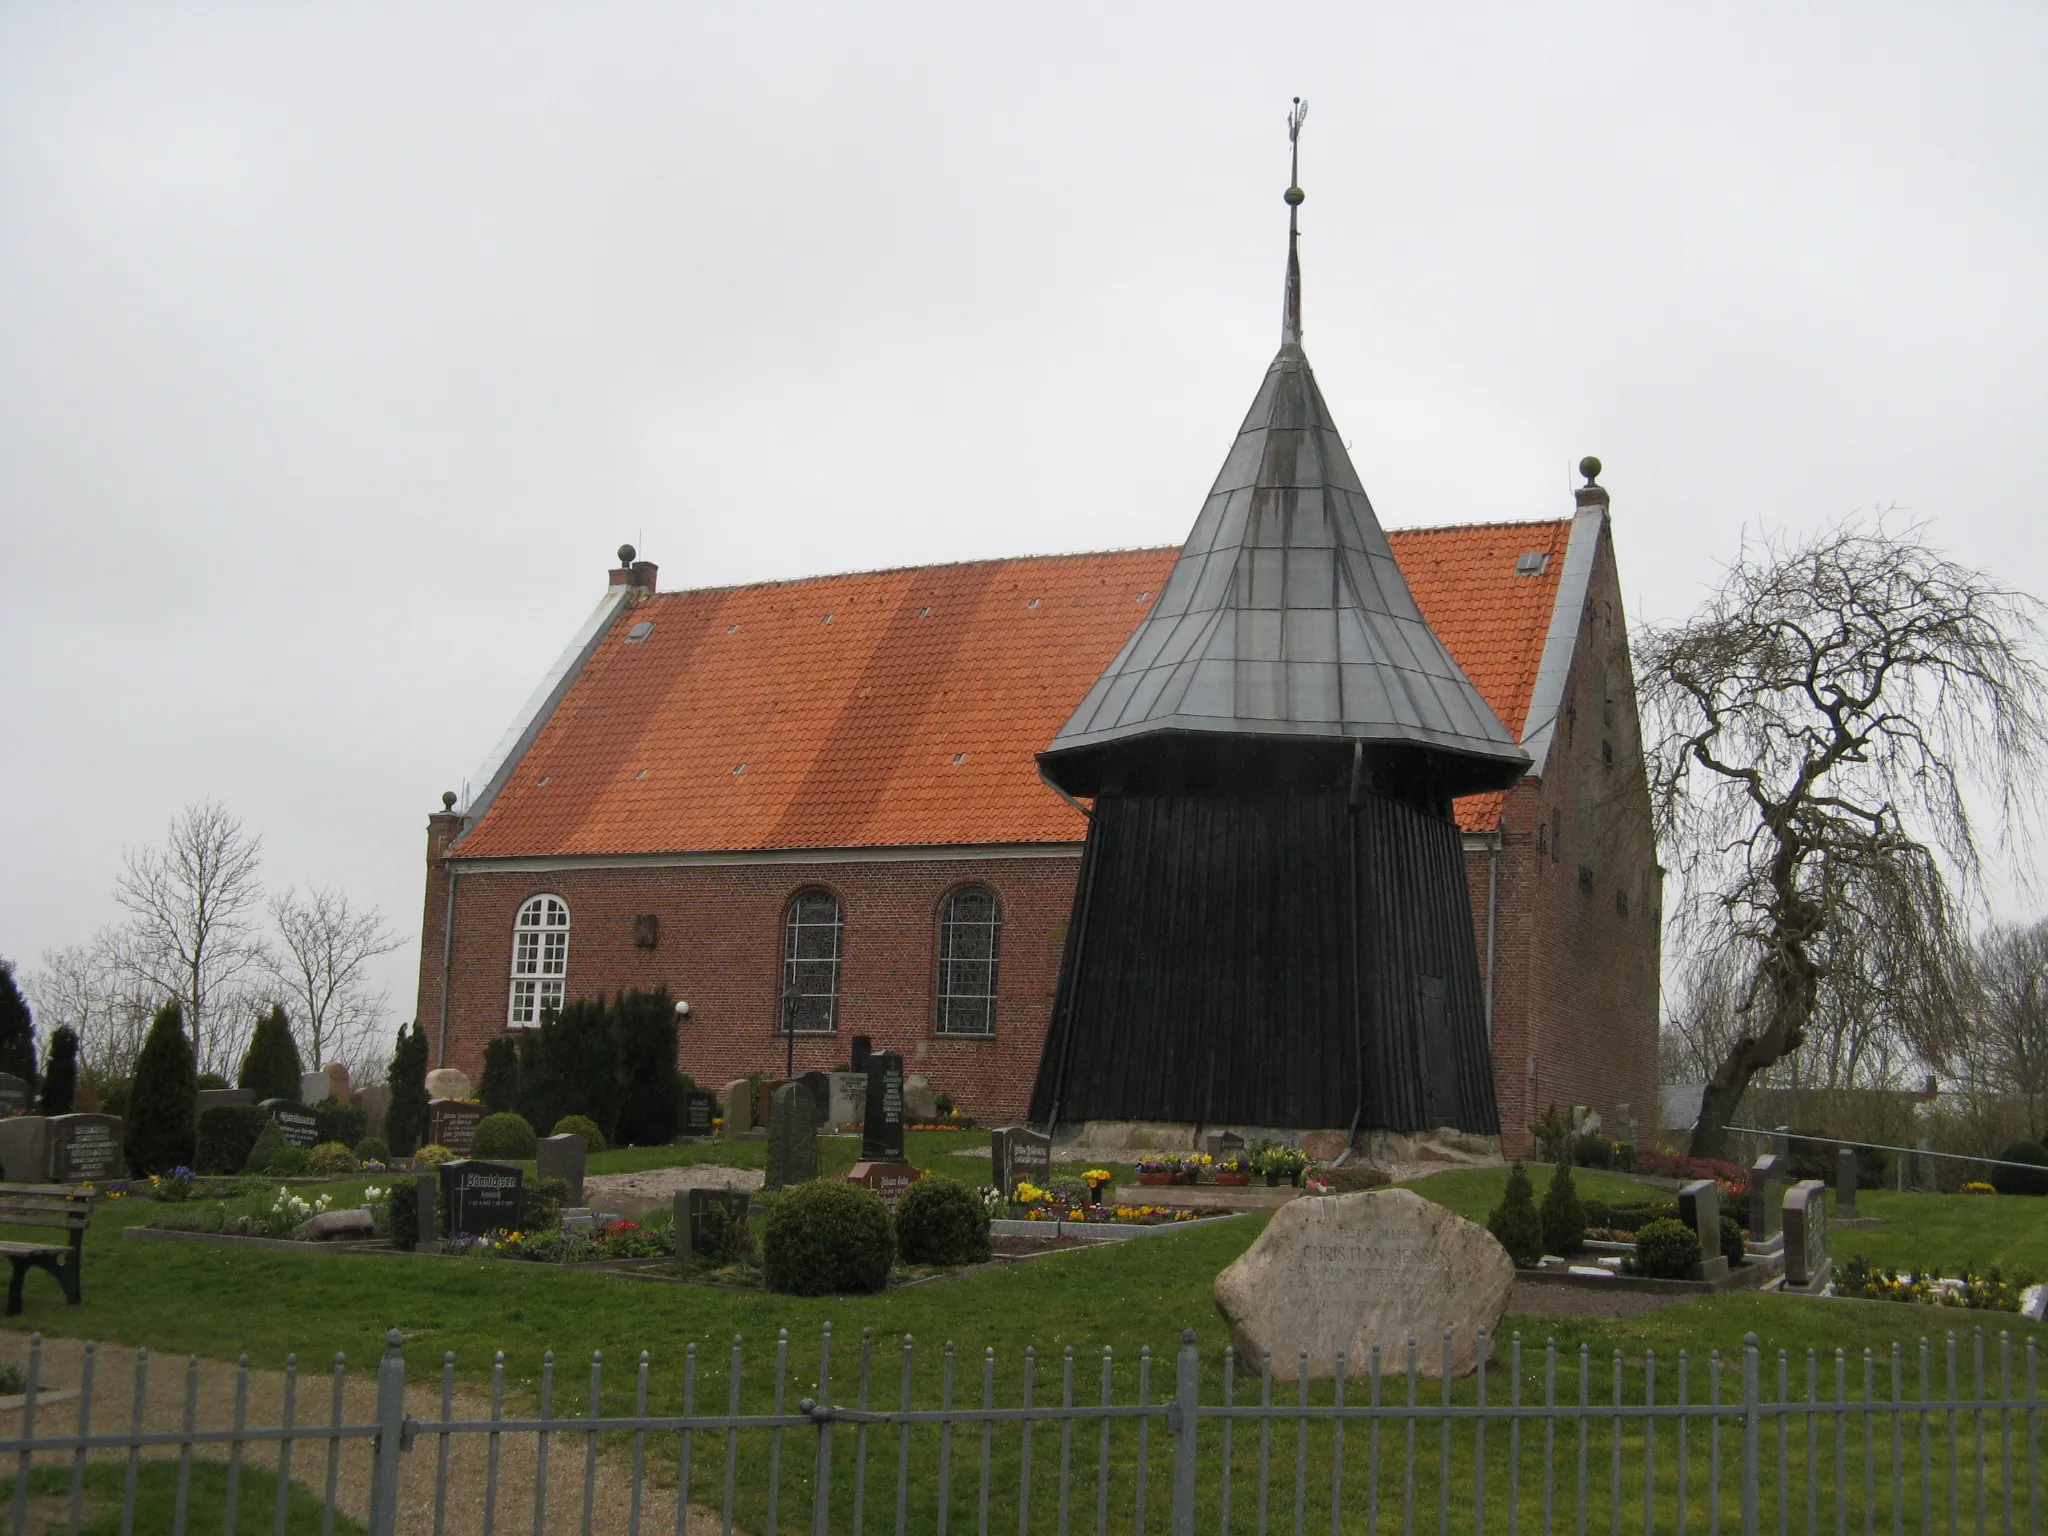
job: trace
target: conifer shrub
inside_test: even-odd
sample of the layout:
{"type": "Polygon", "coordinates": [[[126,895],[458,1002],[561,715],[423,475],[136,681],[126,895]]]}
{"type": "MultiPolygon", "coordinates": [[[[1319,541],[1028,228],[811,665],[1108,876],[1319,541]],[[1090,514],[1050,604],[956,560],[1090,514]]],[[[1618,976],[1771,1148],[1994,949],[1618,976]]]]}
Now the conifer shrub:
{"type": "Polygon", "coordinates": [[[519,1057],[520,1081],[518,1112],[532,1125],[551,1125],[568,1114],[582,1114],[595,1121],[609,1142],[615,1140],[623,1088],[612,1015],[601,996],[570,1001],[563,1009],[545,1016],[537,1029],[523,1033],[519,1057]]]}
{"type": "Polygon", "coordinates": [[[277,1177],[298,1177],[310,1173],[310,1154],[308,1149],[285,1143],[270,1160],[263,1170],[266,1175],[277,1177]]]}
{"type": "Polygon", "coordinates": [[[2000,1195],[2048,1195],[2048,1148],[2034,1141],[2019,1141],[2006,1146],[1998,1155],[2000,1161],[2033,1164],[2032,1168],[1993,1167],[1990,1182],[2000,1195]]]}
{"type": "Polygon", "coordinates": [[[896,1237],[900,1255],[905,1263],[947,1265],[981,1262],[991,1257],[990,1216],[979,1194],[959,1181],[941,1176],[928,1176],[911,1185],[900,1199],[896,1214],[896,1237]]]}
{"type": "Polygon", "coordinates": [[[521,1229],[528,1232],[550,1232],[559,1228],[561,1212],[568,1206],[569,1186],[565,1180],[550,1177],[536,1179],[524,1189],[521,1211],[521,1229]]]}
{"type": "Polygon", "coordinates": [[[16,983],[13,964],[0,959],[0,1070],[20,1078],[33,1088],[38,1080],[32,1012],[16,983]]]}
{"type": "Polygon", "coordinates": [[[1555,1166],[1540,1211],[1540,1222],[1544,1251],[1569,1258],[1583,1251],[1587,1223],[1585,1209],[1576,1192],[1570,1164],[1561,1162],[1555,1166]]]}
{"type": "Polygon", "coordinates": [[[416,1247],[419,1240],[417,1184],[411,1177],[393,1180],[389,1198],[389,1215],[392,1241],[395,1247],[409,1251],[416,1247]]]}
{"type": "Polygon", "coordinates": [[[1537,1265],[1543,1253],[1543,1234],[1530,1180],[1522,1164],[1517,1161],[1512,1167],[1500,1202],[1489,1215],[1488,1229],[1506,1250],[1517,1267],[1528,1268],[1537,1265]]]}
{"type": "Polygon", "coordinates": [[[585,1143],[587,1153],[593,1154],[605,1151],[608,1146],[602,1132],[594,1121],[584,1115],[568,1115],[556,1122],[551,1133],[556,1136],[577,1134],[585,1143]]]}
{"type": "Polygon", "coordinates": [[[1631,1268],[1634,1273],[1650,1278],[1687,1280],[1701,1260],[1702,1255],[1697,1233],[1689,1225],[1674,1219],[1658,1219],[1647,1224],[1636,1232],[1636,1254],[1631,1268]]]}
{"type": "Polygon", "coordinates": [[[607,1139],[629,1146],[666,1145],[674,1139],[680,1124],[680,1101],[676,1089],[677,1065],[677,1028],[673,1002],[664,986],[647,993],[629,989],[617,997],[612,1012],[612,1033],[617,1059],[617,1075],[623,1089],[616,1119],[607,1139]]]}
{"type": "Polygon", "coordinates": [[[408,1157],[418,1148],[425,1133],[428,1100],[424,1080],[427,1069],[427,1042],[424,1030],[417,1026],[400,1026],[389,1070],[390,1096],[387,1109],[385,1135],[394,1154],[408,1157]]]}
{"type": "Polygon", "coordinates": [[[236,1086],[250,1092],[257,1103],[272,1099],[302,1102],[300,1079],[304,1069],[282,1005],[274,1005],[267,1013],[259,1017],[239,1067],[236,1086]]]}
{"type": "Polygon", "coordinates": [[[313,1106],[316,1123],[316,1135],[319,1142],[338,1142],[348,1147],[362,1139],[367,1132],[367,1112],[359,1106],[344,1103],[330,1095],[313,1106]]]}
{"type": "Polygon", "coordinates": [[[472,1151],[473,1157],[506,1160],[531,1160],[537,1154],[537,1137],[531,1125],[520,1115],[508,1112],[485,1116],[476,1128],[472,1151]]]}
{"type": "Polygon", "coordinates": [[[157,1012],[136,1062],[133,1091],[124,1127],[125,1156],[133,1173],[140,1177],[192,1164],[195,1155],[197,1075],[193,1047],[184,1030],[181,1005],[173,998],[157,1012]]]}
{"type": "Polygon", "coordinates": [[[78,1072],[78,1034],[69,1025],[60,1025],[52,1032],[49,1056],[36,1113],[47,1116],[73,1113],[78,1072]]]}
{"type": "Polygon", "coordinates": [[[1731,1269],[1743,1263],[1746,1258],[1747,1234],[1745,1225],[1732,1216],[1724,1214],[1720,1218],[1720,1253],[1726,1258],[1731,1269]]]}
{"type": "Polygon", "coordinates": [[[256,1174],[269,1173],[288,1145],[270,1116],[259,1114],[260,1122],[258,1133],[247,1154],[243,1171],[256,1174]]]}
{"type": "Polygon", "coordinates": [[[768,1290],[795,1295],[878,1292],[884,1288],[896,1251],[887,1206],[870,1191],[837,1181],[821,1180],[795,1187],[775,1202],[764,1225],[761,1248],[764,1280],[768,1290]]]}
{"type": "Polygon", "coordinates": [[[242,1172],[249,1166],[251,1153],[264,1127],[270,1123],[269,1116],[254,1106],[227,1105],[206,1108],[198,1116],[194,1169],[203,1174],[228,1175],[242,1172]]]}
{"type": "Polygon", "coordinates": [[[483,1071],[478,1088],[478,1097],[488,1113],[516,1112],[519,1103],[520,1081],[517,1043],[511,1036],[500,1036],[486,1044],[483,1071]]]}

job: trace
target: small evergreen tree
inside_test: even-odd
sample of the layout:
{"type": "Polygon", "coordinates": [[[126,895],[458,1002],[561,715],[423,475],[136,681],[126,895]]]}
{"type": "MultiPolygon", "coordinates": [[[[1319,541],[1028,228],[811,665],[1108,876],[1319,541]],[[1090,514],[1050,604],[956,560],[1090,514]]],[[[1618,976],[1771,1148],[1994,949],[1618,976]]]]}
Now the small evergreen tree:
{"type": "Polygon", "coordinates": [[[197,1074],[193,1046],[185,1034],[182,1008],[174,998],[157,1012],[137,1061],[124,1132],[127,1161],[135,1175],[144,1176],[191,1164],[195,1155],[197,1074]]]}
{"type": "Polygon", "coordinates": [[[510,1036],[501,1036],[487,1043],[484,1055],[484,1066],[478,1092],[483,1105],[489,1114],[516,1112],[520,1099],[520,1074],[517,1042],[510,1036]]]}
{"type": "Polygon", "coordinates": [[[427,1096],[424,1080],[427,1069],[427,1044],[423,1027],[401,1025],[389,1069],[389,1098],[386,1120],[385,1138],[395,1156],[409,1156],[418,1148],[426,1126],[427,1096]]]}
{"type": "Polygon", "coordinates": [[[257,1103],[272,1099],[302,1102],[300,1078],[304,1068],[283,1007],[275,1003],[267,1014],[260,1016],[240,1065],[236,1086],[250,1092],[257,1103]]]}
{"type": "Polygon", "coordinates": [[[1543,1234],[1530,1180],[1521,1162],[1512,1166],[1501,1201],[1489,1215],[1488,1229],[1504,1247],[1518,1268],[1534,1267],[1542,1256],[1543,1234]]]}
{"type": "Polygon", "coordinates": [[[521,1098],[527,1102],[520,1112],[532,1125],[551,1125],[566,1115],[581,1114],[596,1122],[608,1142],[616,1140],[622,1089],[612,1012],[601,997],[573,1000],[557,1013],[544,1017],[530,1051],[521,1052],[521,1098]]]}
{"type": "Polygon", "coordinates": [[[677,1088],[677,1034],[674,1007],[664,986],[651,993],[627,990],[615,1000],[613,1033],[618,1053],[618,1077],[623,1085],[614,1140],[621,1145],[660,1146],[672,1142],[679,1128],[680,1104],[677,1088]]]}
{"type": "Polygon", "coordinates": [[[60,1025],[52,1032],[49,1059],[36,1112],[46,1116],[73,1113],[78,1074],[78,1035],[69,1025],[60,1025]]]}
{"type": "Polygon", "coordinates": [[[16,984],[13,963],[0,959],[0,1071],[15,1075],[33,1087],[38,1079],[32,1013],[16,984]]]}
{"type": "Polygon", "coordinates": [[[1540,1210],[1540,1225],[1545,1252],[1568,1257],[1583,1251],[1587,1222],[1584,1206],[1577,1195],[1569,1163],[1559,1162],[1555,1168],[1540,1210]]]}

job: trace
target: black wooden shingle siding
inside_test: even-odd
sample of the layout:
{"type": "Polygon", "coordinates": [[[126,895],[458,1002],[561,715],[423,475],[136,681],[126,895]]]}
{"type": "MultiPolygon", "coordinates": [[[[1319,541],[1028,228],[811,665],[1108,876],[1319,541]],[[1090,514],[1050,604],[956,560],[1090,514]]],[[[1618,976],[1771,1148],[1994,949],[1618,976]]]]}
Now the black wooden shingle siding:
{"type": "Polygon", "coordinates": [[[1094,807],[1054,1013],[1031,1105],[1032,1121],[1149,1120],[1305,1128],[1346,1128],[1365,1096],[1361,1127],[1411,1131],[1445,1126],[1492,1135],[1499,1128],[1461,837],[1454,825],[1395,801],[1367,794],[1353,810],[1341,789],[1251,797],[1105,796],[1094,807]],[[1443,1023],[1424,1026],[1439,996],[1443,1023]]]}

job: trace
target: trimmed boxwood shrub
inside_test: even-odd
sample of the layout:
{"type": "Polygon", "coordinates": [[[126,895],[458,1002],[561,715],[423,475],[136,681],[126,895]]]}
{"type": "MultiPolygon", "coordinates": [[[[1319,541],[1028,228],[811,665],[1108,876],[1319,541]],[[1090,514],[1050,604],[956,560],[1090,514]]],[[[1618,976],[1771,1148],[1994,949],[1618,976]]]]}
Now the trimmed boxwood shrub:
{"type": "Polygon", "coordinates": [[[403,1250],[414,1249],[419,1241],[417,1190],[416,1184],[410,1177],[394,1181],[389,1198],[389,1215],[393,1245],[403,1250]]]}
{"type": "Polygon", "coordinates": [[[1746,1227],[1734,1217],[1725,1214],[1720,1217],[1720,1252],[1732,1269],[1742,1264],[1746,1257],[1746,1227]]]}
{"type": "Polygon", "coordinates": [[[587,1153],[595,1154],[606,1150],[606,1140],[596,1122],[583,1115],[566,1115],[556,1122],[551,1133],[556,1136],[573,1134],[581,1137],[585,1142],[587,1153]]]}
{"type": "Polygon", "coordinates": [[[1636,1252],[1633,1271],[1648,1278],[1687,1279],[1701,1260],[1701,1250],[1697,1234],[1691,1227],[1675,1219],[1659,1219],[1643,1225],[1636,1233],[1636,1252]]]}
{"type": "Polygon", "coordinates": [[[411,1156],[411,1162],[416,1169],[434,1169],[455,1159],[453,1152],[443,1145],[431,1143],[415,1149],[411,1156]]]}
{"type": "Polygon", "coordinates": [[[1676,1200],[1654,1200],[1610,1204],[1595,1200],[1583,1202],[1588,1228],[1605,1228],[1635,1232],[1651,1221],[1667,1219],[1676,1221],[1680,1216],[1676,1200]]]}
{"type": "Polygon", "coordinates": [[[2033,1164],[2033,1169],[1994,1167],[1991,1171],[1990,1181],[1998,1193],[2005,1195],[2048,1195],[2048,1149],[2038,1142],[2020,1141],[2006,1146],[1998,1155],[1999,1161],[2033,1164]]]}
{"type": "Polygon", "coordinates": [[[1543,1234],[1530,1180],[1521,1163],[1517,1162],[1512,1167],[1500,1202],[1489,1215],[1488,1229],[1506,1250],[1517,1267],[1528,1268],[1538,1265],[1543,1252],[1543,1234]]]}
{"type": "Polygon", "coordinates": [[[176,1166],[190,1166],[195,1155],[197,1080],[193,1046],[184,1031],[181,1005],[174,999],[157,1012],[136,1062],[134,1085],[124,1130],[126,1157],[131,1170],[138,1176],[165,1172],[176,1166]]]}
{"type": "Polygon", "coordinates": [[[391,1154],[387,1145],[382,1139],[375,1137],[365,1137],[357,1143],[354,1149],[357,1159],[363,1163],[375,1162],[386,1163],[390,1162],[391,1154]]]}
{"type": "Polygon", "coordinates": [[[1584,1206],[1577,1195],[1570,1166],[1560,1163],[1554,1169],[1540,1211],[1540,1225],[1545,1252],[1567,1257],[1582,1253],[1587,1222],[1584,1206]]]}
{"type": "Polygon", "coordinates": [[[342,1175],[357,1171],[358,1163],[355,1155],[347,1145],[338,1141],[318,1143],[309,1153],[309,1166],[312,1173],[323,1175],[342,1175]]]}
{"type": "Polygon", "coordinates": [[[765,1222],[762,1239],[763,1276],[768,1290],[795,1295],[878,1292],[884,1288],[896,1251],[887,1206],[873,1193],[844,1183],[823,1180],[796,1187],[775,1203],[765,1222]]]}
{"type": "Polygon", "coordinates": [[[905,1263],[945,1265],[981,1262],[991,1257],[990,1214],[978,1193],[955,1179],[929,1175],[910,1186],[899,1202],[895,1218],[898,1250],[905,1263]]]}
{"type": "Polygon", "coordinates": [[[194,1169],[203,1174],[233,1174],[243,1172],[249,1165],[250,1155],[264,1127],[270,1123],[269,1117],[256,1106],[229,1105],[212,1107],[202,1111],[198,1118],[194,1169]]]}
{"type": "Polygon", "coordinates": [[[559,1228],[561,1212],[567,1207],[570,1190],[566,1180],[550,1177],[536,1179],[524,1189],[521,1207],[521,1229],[528,1232],[551,1232],[559,1228]]]}
{"type": "Polygon", "coordinates": [[[306,1175],[311,1171],[310,1154],[306,1149],[286,1144],[273,1156],[263,1170],[266,1175],[281,1177],[294,1177],[306,1175]]]}
{"type": "Polygon", "coordinates": [[[359,1106],[343,1103],[330,1095],[314,1106],[317,1140],[322,1143],[335,1141],[349,1147],[363,1139],[367,1131],[367,1112],[359,1106]]]}
{"type": "Polygon", "coordinates": [[[487,1116],[477,1125],[472,1152],[473,1157],[518,1160],[534,1159],[537,1152],[537,1137],[531,1125],[519,1114],[507,1112],[487,1116]]]}

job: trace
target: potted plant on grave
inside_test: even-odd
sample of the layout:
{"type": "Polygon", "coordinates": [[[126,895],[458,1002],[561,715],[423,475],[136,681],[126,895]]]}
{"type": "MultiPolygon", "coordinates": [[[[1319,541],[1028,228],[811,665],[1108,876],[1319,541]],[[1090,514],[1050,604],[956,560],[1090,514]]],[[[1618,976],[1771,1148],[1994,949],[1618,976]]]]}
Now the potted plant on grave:
{"type": "Polygon", "coordinates": [[[1228,1155],[1226,1159],[1215,1164],[1215,1179],[1218,1185],[1240,1187],[1249,1185],[1253,1169],[1249,1160],[1242,1152],[1228,1155]]]}
{"type": "Polygon", "coordinates": [[[1093,1205],[1101,1205],[1103,1189],[1112,1182],[1112,1174],[1106,1169],[1090,1169],[1083,1176],[1088,1189],[1089,1203],[1093,1205]]]}
{"type": "Polygon", "coordinates": [[[1307,1165],[1307,1157],[1297,1149],[1275,1144],[1267,1144],[1260,1147],[1254,1155],[1254,1169],[1264,1175],[1267,1187],[1278,1187],[1283,1181],[1298,1186],[1303,1171],[1307,1165]]]}
{"type": "Polygon", "coordinates": [[[1135,1165],[1139,1184],[1149,1186],[1163,1186],[1175,1183],[1178,1173],[1178,1159],[1171,1156],[1157,1156],[1140,1159],[1135,1165]]]}
{"type": "Polygon", "coordinates": [[[1179,1183],[1193,1185],[1199,1183],[1202,1173],[1212,1165],[1212,1158],[1206,1153],[1183,1154],[1179,1160],[1179,1183]]]}

